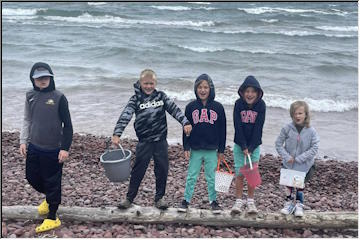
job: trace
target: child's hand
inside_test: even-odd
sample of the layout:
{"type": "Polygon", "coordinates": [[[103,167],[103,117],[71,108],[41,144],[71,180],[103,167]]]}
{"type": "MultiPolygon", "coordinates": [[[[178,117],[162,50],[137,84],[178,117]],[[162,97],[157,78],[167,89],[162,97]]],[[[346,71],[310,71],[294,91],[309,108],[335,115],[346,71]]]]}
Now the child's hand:
{"type": "Polygon", "coordinates": [[[184,155],[186,160],[189,160],[190,156],[190,151],[184,151],[184,155]]]}
{"type": "Polygon", "coordinates": [[[119,145],[120,143],[120,137],[116,135],[113,135],[112,138],[112,143],[115,145],[119,145]]]}
{"type": "Polygon", "coordinates": [[[289,161],[287,162],[291,164],[295,162],[294,158],[292,157],[288,160],[289,161]]]}
{"type": "Polygon", "coordinates": [[[26,157],[27,149],[26,144],[21,144],[19,149],[20,153],[23,157],[26,157]]]}
{"type": "Polygon", "coordinates": [[[192,130],[192,126],[193,125],[190,124],[186,125],[183,127],[185,134],[187,137],[191,135],[190,134],[192,130]]]}
{"type": "Polygon", "coordinates": [[[63,163],[66,159],[67,161],[68,155],[69,157],[68,151],[62,150],[61,149],[58,156],[59,162],[59,163],[63,163]]]}
{"type": "Polygon", "coordinates": [[[218,153],[218,161],[221,160],[219,161],[224,161],[225,159],[224,153],[218,153]]]}
{"type": "Polygon", "coordinates": [[[247,148],[243,150],[243,153],[246,157],[249,153],[247,148]]]}

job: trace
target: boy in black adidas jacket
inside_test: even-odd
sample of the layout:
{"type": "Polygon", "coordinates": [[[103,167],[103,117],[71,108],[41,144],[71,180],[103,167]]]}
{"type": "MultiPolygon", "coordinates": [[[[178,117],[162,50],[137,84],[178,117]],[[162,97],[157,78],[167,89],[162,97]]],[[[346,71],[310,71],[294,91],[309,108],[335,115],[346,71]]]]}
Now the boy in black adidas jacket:
{"type": "Polygon", "coordinates": [[[208,187],[208,195],[211,208],[214,213],[220,213],[222,209],[216,201],[215,180],[215,174],[218,158],[224,159],[224,154],[226,138],[226,121],[225,112],[222,104],[214,100],[215,96],[215,89],[211,78],[206,74],[201,74],[196,80],[194,86],[194,91],[197,99],[191,102],[186,106],[185,115],[190,121],[193,128],[190,136],[183,135],[183,142],[186,159],[189,159],[189,163],[184,198],[178,210],[179,211],[185,212],[190,202],[203,160],[204,164],[205,175],[208,187]]]}
{"type": "Polygon", "coordinates": [[[33,85],[33,89],[27,92],[26,96],[24,118],[20,136],[20,152],[22,156],[26,156],[26,178],[32,187],[39,192],[46,194],[46,199],[38,206],[38,213],[41,215],[47,215],[47,217],[40,226],[35,229],[37,233],[50,230],[60,226],[61,222],[56,215],[58,207],[61,202],[61,183],[63,163],[68,157],[68,153],[72,140],[73,130],[67,100],[63,93],[55,89],[54,76],[50,66],[45,63],[39,62],[33,65],[30,74],[30,79],[33,85]]]}
{"type": "Polygon", "coordinates": [[[189,122],[182,112],[172,100],[170,100],[164,92],[156,90],[156,73],[150,69],[146,69],[141,72],[139,81],[134,85],[135,93],[130,99],[120,116],[116,124],[112,139],[113,144],[119,144],[121,136],[125,128],[131,119],[133,114],[137,114],[134,124],[135,131],[139,141],[136,147],[136,160],[131,172],[130,184],[127,194],[126,199],[117,206],[121,209],[129,208],[137,194],[141,182],[144,176],[152,156],[154,160],[154,169],[156,180],[156,185],[155,206],[160,209],[166,209],[168,206],[164,199],[166,185],[168,173],[168,155],[167,130],[166,111],[175,118],[178,122],[182,124],[186,134],[190,134],[192,128],[189,122]]]}

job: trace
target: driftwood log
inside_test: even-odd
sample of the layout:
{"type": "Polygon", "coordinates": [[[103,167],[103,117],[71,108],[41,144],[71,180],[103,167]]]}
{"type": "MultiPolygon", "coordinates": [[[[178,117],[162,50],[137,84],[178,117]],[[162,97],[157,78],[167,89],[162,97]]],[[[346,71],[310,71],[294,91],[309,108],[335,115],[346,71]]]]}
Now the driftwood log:
{"type": "MultiPolygon", "coordinates": [[[[143,207],[135,205],[126,210],[121,210],[114,207],[89,208],[83,207],[59,207],[58,214],[61,220],[73,220],[89,222],[125,222],[141,224],[152,223],[160,223],[165,224],[178,223],[202,225],[213,226],[237,226],[267,228],[315,228],[320,229],[331,228],[351,229],[358,228],[358,212],[325,212],[305,211],[304,218],[299,218],[292,216],[285,216],[280,213],[265,213],[261,212],[256,215],[244,213],[240,215],[231,215],[229,210],[225,210],[220,214],[213,214],[210,210],[189,208],[187,213],[179,213],[176,208],[170,208],[166,211],[162,211],[152,207],[143,207]]],[[[45,217],[38,215],[36,206],[2,206],[2,219],[42,219],[45,217]]]]}

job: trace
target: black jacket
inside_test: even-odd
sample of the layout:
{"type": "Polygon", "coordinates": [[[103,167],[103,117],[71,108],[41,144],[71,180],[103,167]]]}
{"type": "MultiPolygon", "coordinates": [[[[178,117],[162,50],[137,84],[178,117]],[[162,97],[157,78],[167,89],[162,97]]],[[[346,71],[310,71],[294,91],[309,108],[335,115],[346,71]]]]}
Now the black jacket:
{"type": "Polygon", "coordinates": [[[183,132],[183,142],[184,150],[187,151],[191,149],[198,150],[202,149],[209,150],[218,150],[219,153],[224,153],[226,138],[226,121],[225,112],[222,104],[214,100],[215,96],[215,91],[213,83],[210,77],[206,74],[201,74],[196,80],[194,86],[195,95],[197,99],[191,102],[186,106],[185,115],[192,125],[192,132],[188,138],[183,132]],[[201,80],[205,80],[209,83],[210,89],[210,93],[206,105],[204,106],[196,93],[196,89],[201,80]]]}
{"type": "Polygon", "coordinates": [[[233,118],[235,130],[234,142],[240,146],[242,150],[247,148],[249,152],[253,152],[258,146],[262,144],[262,132],[265,119],[266,106],[264,101],[262,99],[263,95],[263,91],[260,86],[259,82],[252,76],[248,76],[243,83],[239,88],[238,93],[240,97],[235,103],[233,115],[233,118]],[[253,87],[257,90],[258,94],[258,98],[252,106],[249,106],[245,100],[243,94],[244,90],[248,87],[253,87]]]}
{"type": "Polygon", "coordinates": [[[153,142],[166,139],[167,135],[167,130],[166,111],[176,119],[180,123],[183,125],[190,124],[182,112],[178,107],[164,92],[155,90],[151,95],[147,95],[141,90],[139,81],[134,86],[135,94],[130,98],[125,108],[121,114],[116,124],[113,135],[121,136],[125,128],[130,121],[134,112],[136,116],[134,126],[137,136],[140,142],[153,142]]]}

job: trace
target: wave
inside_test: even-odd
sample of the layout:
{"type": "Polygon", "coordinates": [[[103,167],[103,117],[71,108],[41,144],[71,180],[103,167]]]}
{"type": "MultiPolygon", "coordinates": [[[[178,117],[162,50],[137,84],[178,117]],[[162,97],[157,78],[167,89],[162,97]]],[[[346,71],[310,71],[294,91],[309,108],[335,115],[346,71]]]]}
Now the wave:
{"type": "Polygon", "coordinates": [[[358,30],[358,26],[318,26],[314,28],[327,31],[335,31],[352,32],[357,32],[358,30]]]}
{"type": "Polygon", "coordinates": [[[312,13],[328,15],[337,15],[344,16],[350,13],[346,12],[347,11],[333,11],[329,12],[321,10],[313,9],[301,9],[285,8],[281,8],[261,7],[257,7],[255,8],[238,8],[238,10],[243,11],[249,14],[255,14],[257,15],[267,13],[312,13]]]}
{"type": "MultiPolygon", "coordinates": [[[[358,102],[351,100],[341,100],[325,99],[299,98],[294,98],[282,95],[274,94],[270,94],[266,93],[263,98],[266,103],[267,107],[273,107],[280,108],[289,110],[290,104],[297,100],[302,100],[306,101],[309,105],[310,111],[323,112],[342,112],[346,111],[355,110],[358,108],[358,102]]],[[[171,98],[181,101],[188,101],[196,99],[193,90],[179,91],[165,90],[166,94],[171,98]]],[[[225,105],[234,105],[235,102],[239,97],[237,93],[229,93],[229,91],[217,91],[215,100],[216,100],[225,105]]]]}
{"type": "Polygon", "coordinates": [[[206,47],[194,47],[183,45],[176,45],[177,47],[193,51],[193,52],[197,52],[202,53],[211,52],[209,53],[215,52],[232,51],[244,53],[261,54],[278,54],[281,52],[276,52],[268,50],[255,50],[243,49],[229,48],[211,47],[210,46],[206,47]]]}
{"type": "Polygon", "coordinates": [[[48,9],[46,8],[41,8],[25,9],[19,8],[15,9],[9,8],[3,8],[2,11],[2,15],[5,16],[28,16],[35,15],[40,11],[45,11],[48,9]]]}
{"type": "Polygon", "coordinates": [[[263,22],[270,23],[279,22],[279,20],[277,19],[261,19],[259,20],[263,22]]]}
{"type": "Polygon", "coordinates": [[[273,31],[273,32],[260,31],[250,30],[218,30],[199,28],[191,28],[191,31],[192,30],[211,33],[228,34],[258,34],[279,35],[284,35],[294,37],[294,36],[299,37],[305,37],[309,36],[320,37],[326,37],[347,38],[354,38],[358,36],[356,35],[342,34],[329,34],[316,32],[306,31],[305,30],[301,31],[297,30],[287,31],[282,30],[277,32],[273,31]]]}
{"type": "Polygon", "coordinates": [[[88,2],[87,4],[91,6],[95,6],[108,4],[105,2],[88,2]]]}
{"type": "Polygon", "coordinates": [[[53,16],[49,16],[43,17],[48,20],[73,22],[82,23],[94,23],[107,24],[112,23],[116,24],[120,23],[129,24],[142,24],[157,25],[180,26],[190,26],[194,27],[209,26],[213,26],[216,24],[211,21],[202,21],[196,22],[188,20],[186,21],[172,21],[150,20],[144,20],[128,19],[106,15],[104,16],[94,16],[88,13],[85,13],[77,17],[67,17],[53,16]]]}
{"type": "Polygon", "coordinates": [[[150,6],[150,7],[160,10],[164,10],[179,11],[187,11],[193,9],[189,7],[179,6],[150,6]]]}
{"type": "Polygon", "coordinates": [[[209,5],[212,3],[208,2],[187,2],[193,4],[205,5],[209,5]]]}
{"type": "Polygon", "coordinates": [[[217,10],[216,8],[210,7],[198,7],[192,8],[194,7],[177,6],[155,6],[153,5],[149,7],[151,7],[160,10],[178,11],[182,11],[197,10],[206,10],[210,11],[213,10],[217,10]]]}

